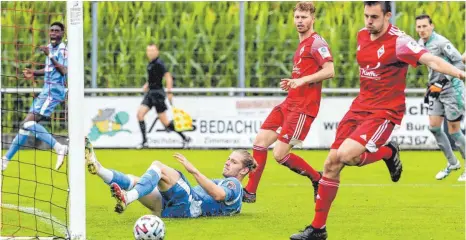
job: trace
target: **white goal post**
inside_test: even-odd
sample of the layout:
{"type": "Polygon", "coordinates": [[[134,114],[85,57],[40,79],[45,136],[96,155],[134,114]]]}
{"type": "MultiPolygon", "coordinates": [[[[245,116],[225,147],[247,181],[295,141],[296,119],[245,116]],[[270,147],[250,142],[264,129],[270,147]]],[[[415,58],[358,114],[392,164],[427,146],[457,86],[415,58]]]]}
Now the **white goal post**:
{"type": "Polygon", "coordinates": [[[69,224],[70,238],[74,240],[82,240],[86,239],[86,233],[85,182],[85,171],[84,150],[85,144],[84,139],[85,135],[83,130],[84,128],[82,116],[84,109],[83,103],[84,99],[84,76],[83,31],[83,1],[67,1],[67,23],[68,55],[68,76],[67,80],[68,86],[68,126],[69,146],[68,165],[69,169],[68,174],[70,191],[69,216],[69,224]]]}

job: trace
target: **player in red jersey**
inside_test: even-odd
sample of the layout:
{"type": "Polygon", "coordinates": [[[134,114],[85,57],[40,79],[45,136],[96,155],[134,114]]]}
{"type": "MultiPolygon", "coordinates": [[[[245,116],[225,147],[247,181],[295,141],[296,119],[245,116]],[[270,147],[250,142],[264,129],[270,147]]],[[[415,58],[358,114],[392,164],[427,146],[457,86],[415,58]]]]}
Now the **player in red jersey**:
{"type": "Polygon", "coordinates": [[[308,133],[311,125],[318,113],[321,97],[322,81],[333,77],[334,73],[333,59],[329,48],[325,40],[314,31],[313,26],[315,19],[315,8],[312,2],[299,2],[294,9],[294,21],[299,37],[300,42],[293,59],[292,79],[282,79],[280,84],[283,90],[288,91],[288,95],[282,103],[274,107],[262,126],[254,142],[253,155],[258,163],[258,169],[250,174],[248,183],[244,190],[243,201],[251,203],[256,201],[256,191],[266,163],[268,147],[276,142],[273,151],[273,155],[276,161],[297,173],[310,178],[313,182],[316,194],[321,174],[315,170],[302,158],[290,152],[293,146],[300,146],[308,133]],[[281,129],[279,133],[276,132],[281,129]]]}
{"type": "Polygon", "coordinates": [[[327,239],[326,222],[330,206],[335,198],[339,185],[340,173],[344,166],[363,166],[383,159],[388,167],[392,181],[397,182],[401,176],[402,166],[399,157],[399,149],[397,143],[391,142],[385,145],[393,129],[395,124],[400,124],[405,110],[405,83],[408,65],[416,66],[418,62],[426,65],[437,71],[463,79],[465,78],[465,72],[459,70],[442,59],[432,55],[414,40],[389,23],[391,15],[390,2],[378,1],[376,2],[364,2],[365,28],[359,31],[356,57],[360,68],[360,93],[353,102],[350,109],[340,122],[337,131],[335,141],[325,162],[323,177],[319,182],[319,186],[313,222],[302,231],[291,236],[291,240],[322,240],[327,239]]]}

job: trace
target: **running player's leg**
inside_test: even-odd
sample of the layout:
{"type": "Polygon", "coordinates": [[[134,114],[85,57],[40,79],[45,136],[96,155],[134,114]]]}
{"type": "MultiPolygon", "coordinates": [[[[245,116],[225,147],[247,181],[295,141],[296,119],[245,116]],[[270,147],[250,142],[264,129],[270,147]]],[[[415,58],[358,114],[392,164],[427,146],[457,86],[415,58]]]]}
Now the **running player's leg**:
{"type": "Polygon", "coordinates": [[[384,145],[388,140],[394,128],[394,124],[388,120],[377,118],[372,119],[361,120],[359,125],[357,127],[338,149],[338,159],[346,165],[355,166],[363,166],[383,160],[386,164],[393,182],[397,182],[401,176],[402,166],[399,156],[399,148],[397,142],[389,142],[388,144],[384,145]]]}
{"type": "Polygon", "coordinates": [[[146,127],[144,118],[147,113],[153,106],[152,99],[151,101],[150,93],[146,93],[142,102],[138,109],[137,114],[137,118],[139,125],[142,137],[142,143],[136,147],[139,148],[137,149],[143,148],[148,146],[147,142],[146,127]]]}
{"type": "MultiPolygon", "coordinates": [[[[446,158],[448,163],[446,168],[440,171],[436,176],[437,179],[442,179],[449,175],[450,171],[449,166],[453,166],[459,163],[453,152],[450,142],[448,137],[442,129],[442,125],[444,120],[445,112],[445,107],[443,103],[440,98],[435,98],[429,97],[429,106],[428,110],[429,118],[429,129],[432,133],[436,139],[438,145],[444,154],[446,158]]],[[[443,90],[448,92],[448,89],[443,90]]],[[[442,95],[445,93],[447,92],[443,92],[442,95]]]]}
{"type": "MultiPolygon", "coordinates": [[[[444,105],[445,111],[445,116],[448,122],[448,131],[454,142],[460,152],[463,159],[465,159],[465,137],[461,129],[461,121],[463,120],[465,112],[464,99],[464,83],[456,78],[451,81],[451,87],[444,90],[440,96],[440,99],[444,105]]],[[[448,171],[460,169],[460,165],[459,160],[456,165],[451,165],[447,166],[448,171]]],[[[458,181],[466,181],[466,172],[463,172],[461,176],[458,179],[458,181]]]]}
{"type": "Polygon", "coordinates": [[[308,177],[314,181],[318,181],[321,177],[319,173],[315,170],[304,160],[300,157],[290,152],[294,146],[299,147],[301,146],[308,133],[314,118],[310,116],[301,113],[288,111],[286,114],[282,129],[278,137],[278,140],[274,148],[273,152],[275,160],[282,165],[299,174],[308,177]]]}
{"type": "Polygon", "coordinates": [[[20,125],[20,131],[14,139],[9,149],[3,159],[2,169],[5,169],[7,164],[21,147],[25,144],[30,133],[31,133],[37,138],[47,144],[56,151],[57,155],[56,169],[59,169],[63,163],[64,158],[68,151],[68,147],[59,143],[39,122],[50,117],[54,110],[62,101],[53,98],[47,94],[41,93],[33,102],[29,112],[26,117],[20,125]]]}
{"type": "Polygon", "coordinates": [[[248,183],[244,189],[243,202],[252,203],[256,201],[256,194],[260,180],[266,164],[268,147],[276,141],[278,137],[277,131],[281,126],[283,122],[283,115],[280,104],[279,106],[274,107],[265,120],[260,129],[254,141],[253,146],[253,158],[257,161],[258,165],[255,171],[249,174],[248,183]]]}
{"type": "Polygon", "coordinates": [[[338,191],[340,180],[340,173],[344,166],[344,164],[339,160],[337,155],[338,149],[342,144],[344,140],[348,138],[358,125],[358,121],[353,113],[349,111],[346,114],[340,122],[338,126],[334,143],[332,145],[328,156],[324,163],[323,176],[319,183],[318,193],[316,198],[315,213],[314,218],[311,225],[307,226],[304,230],[299,233],[293,235],[289,238],[293,240],[310,239],[327,239],[327,231],[325,227],[329,211],[338,191]]]}
{"type": "Polygon", "coordinates": [[[463,159],[465,159],[465,138],[463,133],[462,133],[460,124],[464,117],[465,112],[464,97],[464,82],[456,78],[451,81],[452,85],[444,95],[443,91],[440,97],[442,102],[444,103],[445,110],[445,114],[448,122],[449,133],[454,141],[456,146],[458,147],[463,159]]]}

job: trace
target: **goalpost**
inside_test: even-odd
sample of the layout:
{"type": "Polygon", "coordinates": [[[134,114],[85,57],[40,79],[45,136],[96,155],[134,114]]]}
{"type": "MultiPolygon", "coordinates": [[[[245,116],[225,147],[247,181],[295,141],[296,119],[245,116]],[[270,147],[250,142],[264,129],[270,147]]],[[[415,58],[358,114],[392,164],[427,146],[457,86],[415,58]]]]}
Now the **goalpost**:
{"type": "MultiPolygon", "coordinates": [[[[68,41],[67,45],[68,53],[68,73],[67,77],[68,99],[68,128],[69,150],[67,158],[68,176],[68,189],[63,190],[68,192],[67,201],[67,205],[64,209],[69,211],[64,214],[66,217],[64,236],[56,236],[59,232],[54,227],[63,227],[56,218],[52,215],[53,204],[53,193],[50,197],[50,212],[44,212],[36,208],[36,201],[44,201],[36,198],[37,185],[42,183],[35,182],[36,189],[33,197],[25,196],[29,198],[33,198],[33,206],[22,206],[19,204],[20,200],[20,186],[18,186],[18,204],[13,204],[5,203],[5,198],[4,193],[12,195],[12,192],[4,189],[18,182],[18,185],[23,180],[19,173],[15,181],[11,181],[12,176],[7,176],[7,171],[4,173],[0,171],[0,239],[65,239],[82,240],[86,239],[85,176],[84,143],[84,139],[85,135],[82,114],[84,110],[83,102],[84,98],[84,70],[83,37],[83,1],[72,1],[68,0],[66,3],[66,28],[68,41]],[[9,223],[10,219],[5,218],[5,210],[11,211],[16,211],[19,219],[24,214],[33,215],[36,221],[36,232],[35,236],[28,234],[25,236],[21,234],[21,229],[34,230],[26,227],[21,226],[21,221],[20,219],[18,229],[13,236],[3,235],[4,227],[9,223]],[[47,237],[40,237],[45,233],[37,229],[38,219],[52,226],[52,233],[46,233],[47,237]]],[[[0,105],[2,112],[0,115],[0,122],[2,126],[0,129],[1,145],[1,149],[4,150],[4,132],[2,132],[4,126],[2,121],[3,112],[12,111],[11,109],[4,109],[1,100],[0,105]]],[[[6,98],[4,88],[2,88],[2,81],[0,81],[0,100],[6,98]]],[[[3,42],[0,46],[0,52],[4,53],[1,48],[4,42],[0,32],[0,38],[3,42]]],[[[3,80],[2,67],[0,67],[0,74],[3,80]]],[[[38,168],[35,158],[33,167],[38,168]]],[[[18,43],[13,43],[18,50],[18,43]]],[[[52,194],[54,188],[52,178],[52,194]]],[[[35,175],[40,175],[36,169],[35,175]]],[[[50,170],[52,176],[54,174],[53,170],[50,170]]],[[[0,4],[0,12],[3,12],[0,4]]],[[[22,163],[19,159],[18,165],[22,163]]],[[[15,31],[19,27],[15,26],[15,31]]],[[[19,60],[15,60],[17,65],[19,60]]],[[[37,182],[38,176],[35,176],[37,182]]]]}
{"type": "Polygon", "coordinates": [[[69,52],[68,67],[68,97],[69,121],[68,129],[69,131],[69,154],[68,159],[69,163],[70,205],[69,224],[71,239],[85,239],[86,235],[86,227],[85,220],[86,216],[85,201],[85,162],[84,149],[85,145],[84,122],[82,118],[85,106],[83,106],[84,98],[84,76],[83,31],[83,1],[67,1],[67,6],[68,48],[69,52]]]}

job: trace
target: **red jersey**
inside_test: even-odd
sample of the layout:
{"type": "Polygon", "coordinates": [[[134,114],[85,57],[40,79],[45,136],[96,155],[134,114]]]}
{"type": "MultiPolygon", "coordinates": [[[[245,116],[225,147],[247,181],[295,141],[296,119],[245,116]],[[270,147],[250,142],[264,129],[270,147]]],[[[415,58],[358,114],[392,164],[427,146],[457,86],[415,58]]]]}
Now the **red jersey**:
{"type": "MultiPolygon", "coordinates": [[[[311,36],[303,40],[299,45],[295,53],[293,60],[294,66],[293,64],[292,78],[295,79],[314,74],[321,69],[323,64],[333,60],[329,47],[325,40],[315,32],[311,34],[311,36]]],[[[294,89],[290,89],[284,103],[290,111],[299,112],[316,118],[319,109],[321,98],[321,90],[322,86],[321,82],[314,84],[307,84],[294,89]]]]}
{"type": "Polygon", "coordinates": [[[352,104],[350,110],[356,112],[372,112],[374,117],[387,119],[396,124],[400,124],[402,120],[405,110],[405,99],[406,77],[409,64],[416,68],[419,58],[428,51],[418,44],[414,39],[400,31],[397,27],[390,24],[386,33],[374,41],[371,40],[369,31],[365,28],[359,31],[357,39],[358,43],[357,52],[357,61],[359,65],[360,75],[360,92],[352,104]]]}

